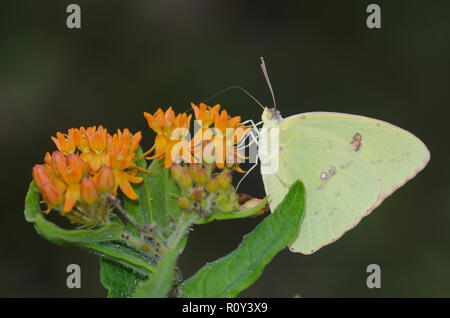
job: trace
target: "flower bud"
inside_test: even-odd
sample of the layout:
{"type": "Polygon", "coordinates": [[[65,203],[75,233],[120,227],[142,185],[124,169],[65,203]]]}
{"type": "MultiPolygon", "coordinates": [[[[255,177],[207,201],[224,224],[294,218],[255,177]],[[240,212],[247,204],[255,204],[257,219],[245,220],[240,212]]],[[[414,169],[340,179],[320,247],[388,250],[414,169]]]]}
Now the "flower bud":
{"type": "Polygon", "coordinates": [[[43,184],[48,183],[52,183],[52,179],[50,175],[43,165],[35,165],[33,168],[32,172],[33,178],[35,183],[39,189],[41,188],[43,184]]]}
{"type": "Polygon", "coordinates": [[[95,177],[96,184],[98,189],[101,193],[106,193],[110,191],[114,188],[115,184],[114,174],[113,173],[112,168],[108,166],[103,166],[95,177]]]}
{"type": "Polygon", "coordinates": [[[51,159],[52,168],[56,173],[62,176],[66,176],[68,169],[66,157],[60,152],[55,150],[52,154],[52,161],[51,159]]]}
{"type": "Polygon", "coordinates": [[[188,209],[190,206],[190,200],[184,197],[179,197],[178,200],[178,204],[181,209],[188,209]]]}
{"type": "Polygon", "coordinates": [[[190,174],[192,177],[193,181],[197,184],[201,185],[205,184],[205,183],[207,179],[207,172],[206,168],[202,167],[201,165],[195,164],[191,164],[190,168],[189,169],[190,174]]]}
{"type": "Polygon", "coordinates": [[[47,166],[51,167],[52,161],[52,157],[50,153],[48,152],[47,152],[44,158],[44,162],[48,165],[47,166]]]}
{"type": "Polygon", "coordinates": [[[62,202],[63,193],[54,186],[53,184],[49,183],[43,183],[41,187],[41,192],[44,200],[48,205],[52,207],[59,206],[62,202]]]}
{"type": "Polygon", "coordinates": [[[206,185],[206,189],[211,193],[216,191],[218,186],[217,177],[211,177],[208,181],[206,185]]]}
{"type": "MultiPolygon", "coordinates": [[[[249,200],[240,206],[240,210],[243,211],[249,210],[254,208],[263,200],[259,199],[251,199],[249,200]]],[[[266,211],[265,207],[262,207],[262,208],[253,214],[253,216],[257,216],[262,214],[266,211]]]]}
{"type": "Polygon", "coordinates": [[[187,170],[188,169],[183,169],[183,170],[178,180],[179,185],[183,188],[187,188],[191,187],[193,182],[192,183],[192,178],[187,170]]]}
{"type": "Polygon", "coordinates": [[[234,205],[230,202],[226,202],[228,203],[224,203],[220,205],[219,204],[219,209],[224,212],[232,212],[234,211],[233,206],[234,205]]]}
{"type": "Polygon", "coordinates": [[[231,172],[227,171],[224,171],[217,176],[217,181],[219,189],[224,190],[225,190],[231,185],[232,177],[231,172]]]}
{"type": "Polygon", "coordinates": [[[91,178],[84,178],[81,184],[80,191],[80,193],[81,199],[85,202],[89,204],[95,203],[98,200],[99,196],[99,192],[94,182],[91,178]]]}
{"type": "Polygon", "coordinates": [[[218,205],[222,205],[228,202],[228,195],[225,193],[221,192],[217,197],[217,203],[218,205]]]}
{"type": "Polygon", "coordinates": [[[239,209],[238,196],[234,193],[229,193],[221,192],[217,197],[217,203],[220,210],[224,212],[233,212],[239,209]]]}
{"type": "Polygon", "coordinates": [[[202,191],[198,189],[194,189],[191,193],[190,195],[191,199],[192,199],[199,202],[202,200],[202,191]]]}
{"type": "Polygon", "coordinates": [[[171,173],[172,178],[173,178],[178,181],[184,169],[184,167],[178,164],[172,164],[171,169],[170,167],[171,173]]]}

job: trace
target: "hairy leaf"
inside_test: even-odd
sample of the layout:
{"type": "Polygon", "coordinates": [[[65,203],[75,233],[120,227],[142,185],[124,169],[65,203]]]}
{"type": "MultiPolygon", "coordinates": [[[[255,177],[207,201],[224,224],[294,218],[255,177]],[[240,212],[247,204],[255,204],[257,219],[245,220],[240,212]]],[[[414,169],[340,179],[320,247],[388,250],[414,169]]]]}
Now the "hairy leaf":
{"type": "Polygon", "coordinates": [[[224,212],[218,211],[205,218],[201,218],[197,219],[196,224],[203,224],[208,223],[214,220],[223,220],[230,219],[243,218],[248,217],[253,215],[259,211],[266,205],[268,198],[269,197],[266,197],[256,206],[254,208],[242,211],[228,212],[224,212]]]}
{"type": "Polygon", "coordinates": [[[157,160],[153,160],[151,164],[149,165],[148,170],[156,173],[148,176],[147,179],[151,199],[151,204],[153,215],[153,219],[160,227],[167,227],[170,223],[171,220],[169,214],[177,220],[181,213],[181,209],[179,207],[177,202],[180,192],[179,188],[175,182],[170,176],[170,170],[164,168],[163,163],[157,160]]]}
{"type": "Polygon", "coordinates": [[[37,232],[43,237],[55,244],[60,245],[70,245],[84,243],[88,243],[109,241],[121,238],[122,228],[119,224],[112,223],[96,229],[83,229],[67,230],[59,227],[53,223],[48,221],[41,215],[37,215],[35,219],[35,227],[37,232]]]}
{"type": "Polygon", "coordinates": [[[101,282],[104,287],[108,289],[108,297],[115,298],[126,298],[133,297],[138,284],[146,277],[138,273],[129,268],[123,266],[119,264],[113,260],[106,257],[101,257],[101,267],[100,276],[101,282]]]}
{"type": "Polygon", "coordinates": [[[264,268],[278,252],[287,246],[298,232],[304,208],[304,185],[298,181],[292,185],[283,201],[270,216],[266,217],[250,234],[246,235],[237,249],[228,255],[212,263],[206,265],[184,283],[182,287],[183,297],[235,297],[238,293],[251,285],[261,274],[264,268]]]}
{"type": "Polygon", "coordinates": [[[35,184],[33,180],[30,184],[29,189],[26,196],[25,203],[25,210],[24,212],[26,221],[30,222],[34,222],[36,218],[37,215],[41,215],[42,213],[40,207],[40,193],[36,185],[35,184]]]}
{"type": "Polygon", "coordinates": [[[109,258],[114,259],[118,266],[123,266],[127,268],[137,272],[143,275],[150,275],[155,269],[156,259],[149,256],[145,256],[131,248],[127,247],[123,243],[119,242],[102,242],[104,243],[88,244],[81,244],[81,246],[92,250],[96,253],[109,258]]]}
{"type": "MultiPolygon", "coordinates": [[[[132,185],[134,189],[138,196],[138,200],[132,200],[124,196],[124,207],[128,214],[129,214],[140,224],[147,224],[151,223],[153,218],[152,213],[151,198],[148,184],[148,180],[149,174],[143,172],[139,172],[136,176],[144,178],[141,183],[132,185]]],[[[137,166],[143,169],[146,169],[146,161],[143,157],[137,161],[137,166]]],[[[132,224],[128,224],[130,230],[133,234],[138,235],[134,228],[132,224]]],[[[136,157],[142,155],[142,150],[140,146],[136,153],[136,157]]]]}
{"type": "Polygon", "coordinates": [[[142,283],[139,287],[136,292],[135,297],[142,298],[162,298],[167,297],[171,289],[173,283],[174,273],[177,256],[177,249],[170,249],[163,258],[159,264],[154,274],[150,278],[150,279],[142,283]]]}
{"type": "Polygon", "coordinates": [[[59,227],[53,223],[46,220],[43,216],[40,207],[40,196],[38,188],[35,186],[34,182],[31,182],[25,201],[25,217],[28,222],[33,222],[37,232],[43,237],[52,242],[58,245],[72,245],[82,243],[88,243],[108,241],[114,240],[120,238],[122,231],[120,224],[111,224],[95,229],[81,229],[67,230],[59,227]]]}

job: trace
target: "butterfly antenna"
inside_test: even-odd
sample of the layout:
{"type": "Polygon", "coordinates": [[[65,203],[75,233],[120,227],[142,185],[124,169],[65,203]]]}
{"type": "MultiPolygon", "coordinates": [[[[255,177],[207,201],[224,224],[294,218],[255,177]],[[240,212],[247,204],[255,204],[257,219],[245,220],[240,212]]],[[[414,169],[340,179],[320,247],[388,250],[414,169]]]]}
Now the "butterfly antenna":
{"type": "Polygon", "coordinates": [[[265,107],[252,95],[246,90],[240,86],[234,85],[236,86],[231,86],[224,89],[213,95],[209,97],[205,100],[203,102],[205,103],[210,100],[219,95],[229,90],[234,89],[238,89],[242,91],[256,102],[261,108],[265,109],[265,107]]]}
{"type": "MultiPolygon", "coordinates": [[[[240,86],[234,85],[236,86],[231,86],[224,89],[218,92],[204,100],[201,102],[205,103],[217,96],[229,90],[234,89],[238,89],[242,91],[251,98],[263,109],[265,109],[265,107],[252,95],[246,90],[240,86]]],[[[190,108],[185,112],[187,113],[193,110],[190,108]]]]}
{"type": "Polygon", "coordinates": [[[271,93],[273,101],[274,108],[277,109],[276,104],[275,98],[273,90],[268,74],[264,60],[264,59],[265,58],[261,57],[261,67],[267,83],[271,93]]]}

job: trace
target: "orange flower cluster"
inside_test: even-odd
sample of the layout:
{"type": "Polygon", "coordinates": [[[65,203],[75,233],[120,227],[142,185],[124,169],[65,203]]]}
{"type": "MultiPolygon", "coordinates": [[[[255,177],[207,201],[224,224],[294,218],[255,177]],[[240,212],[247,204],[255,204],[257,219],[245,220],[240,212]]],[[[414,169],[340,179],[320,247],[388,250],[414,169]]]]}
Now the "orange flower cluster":
{"type": "Polygon", "coordinates": [[[109,194],[117,195],[117,191],[119,187],[127,197],[134,200],[138,198],[130,183],[140,183],[143,179],[135,175],[140,171],[147,171],[137,166],[135,162],[140,157],[136,157],[136,152],[142,137],[141,133],[131,134],[128,129],[118,131],[113,135],[108,134],[106,129],[101,126],[95,127],[70,129],[67,134],[57,133],[56,137],[52,138],[59,151],[46,154],[43,165],[36,165],[33,169],[33,178],[36,185],[40,190],[44,200],[48,207],[47,213],[53,208],[61,210],[63,214],[80,223],[98,222],[104,219],[108,211],[103,209],[106,204],[106,199],[109,194]]]}
{"type": "Polygon", "coordinates": [[[238,172],[243,172],[236,163],[238,158],[245,159],[236,149],[236,145],[246,136],[250,129],[243,125],[240,125],[241,120],[240,116],[231,117],[225,109],[220,112],[220,104],[213,107],[208,106],[201,102],[199,106],[191,103],[197,121],[201,121],[202,127],[193,138],[194,156],[198,159],[202,158],[203,162],[211,163],[213,160],[219,169],[223,169],[225,166],[229,168],[234,167],[238,172]],[[214,129],[210,129],[212,125],[214,129]]]}
{"type": "Polygon", "coordinates": [[[157,135],[153,147],[145,153],[147,154],[155,150],[155,154],[147,159],[164,159],[165,168],[169,168],[173,162],[172,153],[175,153],[184,160],[189,161],[191,158],[190,153],[183,152],[187,145],[189,148],[189,143],[185,138],[189,132],[190,122],[192,115],[187,116],[187,113],[178,114],[177,117],[171,107],[165,112],[159,108],[154,115],[144,112],[144,115],[151,129],[155,131],[157,135]],[[173,150],[176,145],[177,149],[173,150]]]}
{"type": "Polygon", "coordinates": [[[245,158],[238,153],[236,146],[248,133],[251,129],[239,124],[242,121],[240,116],[230,117],[225,109],[220,112],[220,105],[215,105],[213,108],[201,102],[199,106],[190,103],[195,115],[195,120],[201,122],[201,127],[194,137],[192,141],[185,140],[189,132],[191,116],[183,113],[176,116],[171,107],[165,112],[159,108],[154,115],[148,113],[144,113],[150,127],[153,130],[157,133],[155,144],[146,154],[155,150],[155,155],[149,158],[164,159],[164,164],[165,168],[169,168],[176,159],[181,158],[187,163],[214,163],[220,169],[232,167],[241,172],[243,172],[236,163],[236,158],[245,158]]]}

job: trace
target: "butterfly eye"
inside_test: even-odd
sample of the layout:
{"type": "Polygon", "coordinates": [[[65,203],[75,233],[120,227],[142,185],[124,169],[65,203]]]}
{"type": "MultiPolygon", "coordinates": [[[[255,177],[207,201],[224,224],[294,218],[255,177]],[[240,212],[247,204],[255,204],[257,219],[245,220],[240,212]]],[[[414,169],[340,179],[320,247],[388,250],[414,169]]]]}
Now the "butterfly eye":
{"type": "Polygon", "coordinates": [[[279,111],[277,110],[278,109],[272,108],[268,110],[272,113],[271,119],[274,120],[279,120],[281,119],[281,115],[279,111]]]}

